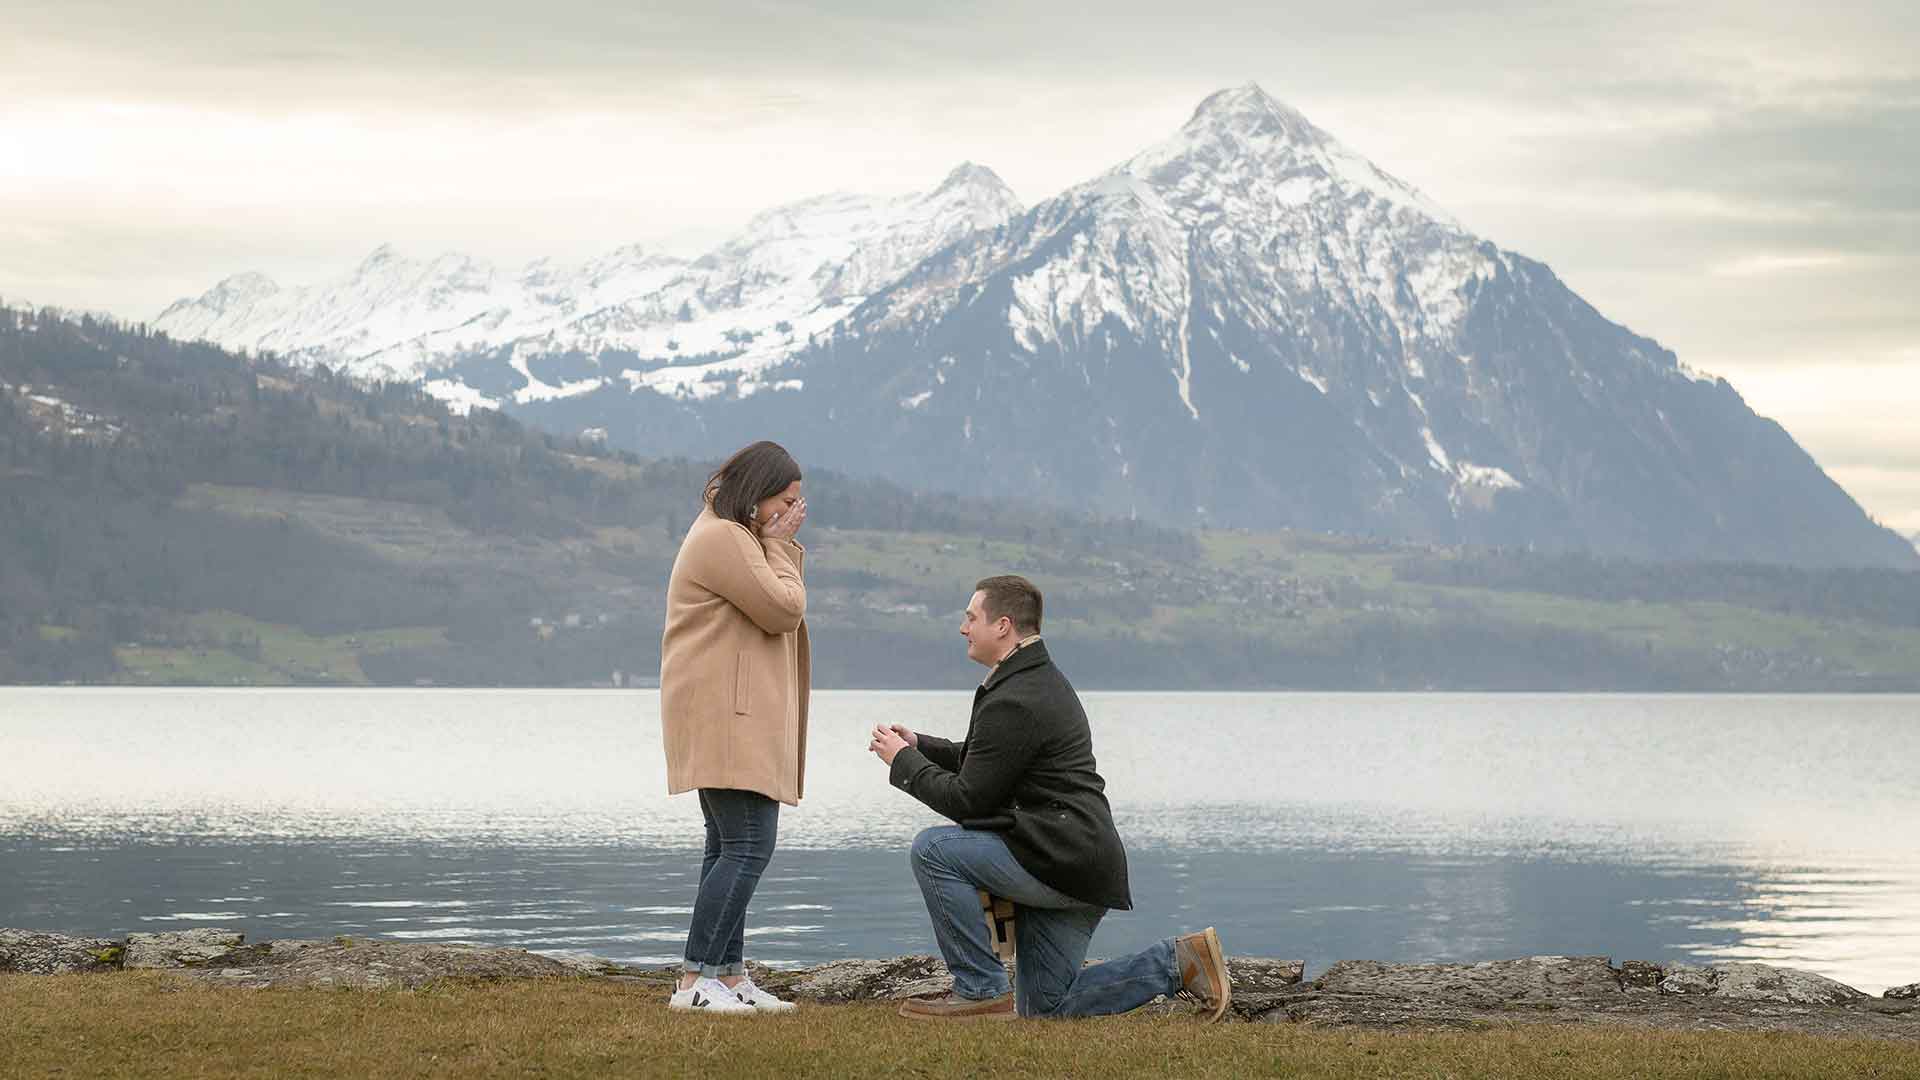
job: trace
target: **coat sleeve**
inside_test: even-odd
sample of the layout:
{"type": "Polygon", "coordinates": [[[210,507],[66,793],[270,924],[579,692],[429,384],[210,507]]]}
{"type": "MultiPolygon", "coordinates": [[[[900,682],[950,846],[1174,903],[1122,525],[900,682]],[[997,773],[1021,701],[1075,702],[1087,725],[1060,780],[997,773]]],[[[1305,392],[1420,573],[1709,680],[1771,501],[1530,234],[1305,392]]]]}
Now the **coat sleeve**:
{"type": "Polygon", "coordinates": [[[974,720],[964,761],[957,772],[940,767],[911,746],[897,753],[890,774],[890,782],[939,813],[957,822],[994,816],[1010,804],[1012,793],[1025,773],[1033,755],[1033,726],[1024,707],[1010,700],[988,704],[974,720]]]}
{"type": "Polygon", "coordinates": [[[939,737],[916,732],[918,739],[918,750],[931,763],[950,772],[958,772],[960,765],[960,753],[961,745],[939,737]]]}
{"type": "Polygon", "coordinates": [[[797,544],[780,540],[762,540],[741,527],[727,526],[715,540],[709,554],[699,562],[695,581],[730,602],[767,634],[784,634],[796,630],[805,615],[806,597],[801,571],[805,551],[797,544]]]}

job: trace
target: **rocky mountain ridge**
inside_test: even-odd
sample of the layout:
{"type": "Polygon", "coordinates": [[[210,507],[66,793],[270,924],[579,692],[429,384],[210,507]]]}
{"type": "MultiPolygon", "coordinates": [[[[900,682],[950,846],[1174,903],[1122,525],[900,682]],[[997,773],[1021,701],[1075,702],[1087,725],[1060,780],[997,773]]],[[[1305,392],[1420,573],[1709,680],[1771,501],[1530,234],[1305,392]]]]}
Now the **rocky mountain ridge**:
{"type": "MultiPolygon", "coordinates": [[[[1210,95],[1178,132],[1095,177],[1023,212],[989,171],[963,165],[934,193],[881,203],[833,196],[762,215],[735,241],[693,264],[655,267],[671,285],[569,322],[567,335],[522,334],[506,344],[451,347],[467,329],[350,360],[364,368],[399,355],[442,397],[508,406],[551,431],[602,431],[612,444],[649,455],[722,455],[749,438],[778,437],[811,463],[879,475],[917,490],[1028,497],[1182,525],[1308,529],[1436,543],[1588,550],[1637,558],[1920,567],[1913,544],[1873,522],[1777,424],[1755,415],[1729,384],[1691,371],[1660,344],[1605,319],[1544,265],[1474,235],[1428,199],[1251,84],[1210,95]]],[[[161,326],[193,333],[200,301],[170,309],[161,326]]]]}

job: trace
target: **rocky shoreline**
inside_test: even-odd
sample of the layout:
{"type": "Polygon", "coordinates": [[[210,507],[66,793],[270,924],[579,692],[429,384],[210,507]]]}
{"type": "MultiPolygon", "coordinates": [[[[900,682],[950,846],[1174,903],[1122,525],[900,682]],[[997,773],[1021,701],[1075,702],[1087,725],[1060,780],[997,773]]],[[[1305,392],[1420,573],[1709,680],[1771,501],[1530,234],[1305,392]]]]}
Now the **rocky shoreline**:
{"type": "MultiPolygon", "coordinates": [[[[1540,956],[1469,964],[1395,964],[1342,960],[1308,981],[1300,961],[1234,956],[1230,962],[1235,983],[1234,1020],[1380,1028],[1473,1027],[1505,1023],[1555,1023],[1694,1030],[1784,1031],[1920,1041],[1920,982],[1893,988],[1878,998],[1810,972],[1753,963],[1666,966],[1594,956],[1540,956]]],[[[0,930],[0,972],[43,975],[140,970],[165,971],[203,984],[243,988],[409,989],[446,979],[592,978],[623,982],[664,996],[674,969],[632,967],[590,957],[555,957],[500,947],[345,938],[248,942],[239,931],[207,928],[104,939],[11,929],[0,930]]],[[[951,982],[941,961],[927,955],[872,960],[846,959],[801,969],[753,968],[755,981],[780,995],[819,1005],[894,1000],[946,992],[951,982]]],[[[1151,1007],[1169,1013],[1191,1011],[1189,1003],[1168,1000],[1151,1007]]]]}

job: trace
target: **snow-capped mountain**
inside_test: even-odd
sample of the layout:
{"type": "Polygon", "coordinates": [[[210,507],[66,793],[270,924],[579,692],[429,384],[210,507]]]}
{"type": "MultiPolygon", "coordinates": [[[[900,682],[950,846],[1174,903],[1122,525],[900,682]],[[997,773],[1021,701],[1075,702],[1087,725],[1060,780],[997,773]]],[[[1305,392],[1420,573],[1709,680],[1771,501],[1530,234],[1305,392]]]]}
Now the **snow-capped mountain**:
{"type": "MultiPolygon", "coordinates": [[[[1473,235],[1443,210],[1251,84],[1211,95],[1173,136],[1022,214],[994,181],[955,173],[969,193],[964,226],[878,229],[883,255],[786,236],[833,210],[816,200],[757,218],[735,243],[682,268],[654,294],[653,306],[598,338],[584,319],[567,323],[581,351],[549,371],[526,365],[540,347],[553,365],[563,339],[436,360],[448,393],[487,393],[553,430],[605,429],[614,443],[648,454],[720,455],[753,438],[781,438],[807,463],[885,476],[923,490],[1032,497],[1181,523],[1318,529],[1452,543],[1567,546],[1638,556],[1920,566],[1908,542],[1873,523],[1775,423],[1755,416],[1727,383],[1693,374],[1657,343],[1606,320],[1541,264],[1473,235]],[[793,331],[698,340],[699,359],[663,358],[659,338],[720,312],[763,312],[739,323],[758,328],[777,311],[793,331]],[[634,351],[582,356],[594,342],[634,351]]],[[[610,319],[633,310],[633,301],[601,310],[610,319]]]]}
{"type": "MultiPolygon", "coordinates": [[[[1279,450],[1288,456],[1254,472],[1290,472],[1290,463],[1329,458],[1261,497],[1287,503],[1341,473],[1343,513],[1327,522],[1328,492],[1310,497],[1323,524],[1364,531],[1403,517],[1457,518],[1460,504],[1490,503],[1492,492],[1524,490],[1512,452],[1483,433],[1505,387],[1497,356],[1477,358],[1462,337],[1471,302],[1488,285],[1523,271],[1411,187],[1386,174],[1253,85],[1213,94],[1175,136],[1044,205],[1006,231],[935,263],[875,301],[851,326],[934,335],[990,302],[992,322],[1005,321],[1007,360],[1022,368],[1050,359],[1116,406],[1089,437],[1105,460],[1088,471],[1056,469],[1060,488],[1204,519],[1293,521],[1293,512],[1233,508],[1232,491],[1256,495],[1264,484],[1198,484],[1163,450],[1182,441],[1214,454],[1239,441],[1235,474],[1279,450]],[[1433,507],[1409,507],[1437,493],[1433,507]]],[[[890,364],[915,410],[937,409],[948,371],[890,364]]],[[[1637,375],[1686,380],[1671,358],[1650,343],[1627,364],[1637,375]]],[[[976,430],[969,413],[961,418],[962,436],[976,430]]]]}
{"type": "Polygon", "coordinates": [[[753,392],[755,374],[846,317],[865,295],[890,282],[926,256],[977,230],[994,228],[1021,211],[1020,204],[992,170],[967,162],[930,192],[893,198],[834,193],[763,212],[720,248],[692,261],[626,247],[573,266],[544,259],[510,272],[458,253],[414,261],[383,245],[343,278],[309,287],[283,288],[257,272],[229,277],[198,298],[178,301],[157,317],[154,326],[172,335],[342,365],[357,375],[424,380],[429,388],[453,400],[493,404],[569,396],[613,384],[699,398],[719,392],[753,392]]]}
{"type": "Polygon", "coordinates": [[[602,393],[528,410],[531,419],[562,430],[599,425],[638,451],[720,454],[750,437],[780,437],[810,462],[876,472],[923,489],[1026,496],[1186,523],[1302,527],[1453,543],[1567,546],[1643,556],[1915,565],[1912,548],[1872,522],[1776,424],[1755,416],[1728,384],[1689,372],[1670,351],[1603,318],[1539,263],[1473,235],[1443,210],[1252,85],[1212,95],[1174,136],[996,228],[934,253],[766,378],[798,386],[772,395],[722,396],[697,404],[602,393]]]}

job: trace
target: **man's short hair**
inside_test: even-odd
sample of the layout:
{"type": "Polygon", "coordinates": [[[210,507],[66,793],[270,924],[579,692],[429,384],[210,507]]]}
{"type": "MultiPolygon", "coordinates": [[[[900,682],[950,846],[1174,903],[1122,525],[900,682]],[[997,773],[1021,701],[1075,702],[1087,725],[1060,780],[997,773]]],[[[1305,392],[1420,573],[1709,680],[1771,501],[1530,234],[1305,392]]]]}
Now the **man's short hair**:
{"type": "Polygon", "coordinates": [[[983,610],[990,622],[1004,616],[1010,618],[1016,631],[1023,635],[1040,633],[1043,607],[1042,593],[1028,579],[1017,575],[1001,575],[984,578],[976,583],[975,590],[983,594],[983,610]]]}

